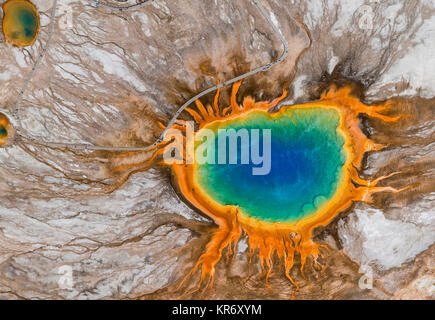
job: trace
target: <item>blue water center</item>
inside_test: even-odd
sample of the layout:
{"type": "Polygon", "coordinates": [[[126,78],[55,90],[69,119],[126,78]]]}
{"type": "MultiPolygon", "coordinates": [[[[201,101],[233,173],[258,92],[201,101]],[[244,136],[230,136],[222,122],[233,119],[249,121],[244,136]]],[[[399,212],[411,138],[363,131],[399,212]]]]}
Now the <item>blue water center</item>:
{"type": "MultiPolygon", "coordinates": [[[[216,134],[214,140],[205,142],[214,145],[215,160],[198,166],[195,176],[196,182],[209,196],[222,205],[236,205],[247,215],[267,222],[295,222],[305,217],[312,215],[334,195],[341,180],[343,167],[346,160],[344,149],[344,137],[337,129],[339,124],[340,116],[337,111],[320,107],[294,109],[287,107],[274,116],[268,113],[256,111],[230,121],[214,123],[210,127],[216,134]],[[261,129],[258,143],[251,134],[249,140],[238,139],[237,164],[218,164],[218,154],[226,149],[219,148],[219,135],[224,133],[221,129],[233,129],[237,130],[245,128],[252,133],[251,129],[261,129]],[[270,129],[270,172],[265,175],[254,175],[252,169],[261,165],[252,163],[251,159],[248,164],[241,164],[241,151],[244,145],[249,149],[255,144],[259,144],[260,154],[267,151],[263,144],[263,129],[270,129]]],[[[230,141],[228,138],[226,146],[227,157],[230,150],[230,141]]]]}

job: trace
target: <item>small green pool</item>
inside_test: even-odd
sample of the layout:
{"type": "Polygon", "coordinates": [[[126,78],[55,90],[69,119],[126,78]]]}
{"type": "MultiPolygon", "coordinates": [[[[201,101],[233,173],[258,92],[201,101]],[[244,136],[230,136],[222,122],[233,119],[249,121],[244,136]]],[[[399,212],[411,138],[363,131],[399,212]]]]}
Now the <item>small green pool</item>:
{"type": "Polygon", "coordinates": [[[36,38],[39,28],[39,18],[38,13],[34,5],[30,2],[26,0],[9,0],[3,4],[3,8],[4,16],[2,25],[3,27],[3,32],[6,40],[14,45],[21,47],[32,44],[36,38]]]}

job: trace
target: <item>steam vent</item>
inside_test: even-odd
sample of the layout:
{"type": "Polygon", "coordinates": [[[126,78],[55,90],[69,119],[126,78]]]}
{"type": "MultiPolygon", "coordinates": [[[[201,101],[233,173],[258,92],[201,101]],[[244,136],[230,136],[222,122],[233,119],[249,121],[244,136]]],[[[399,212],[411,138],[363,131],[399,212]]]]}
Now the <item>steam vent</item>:
{"type": "Polygon", "coordinates": [[[2,5],[3,11],[3,19],[2,23],[3,33],[6,41],[17,47],[25,47],[33,44],[39,31],[39,16],[37,8],[29,0],[8,0],[2,5]]]}

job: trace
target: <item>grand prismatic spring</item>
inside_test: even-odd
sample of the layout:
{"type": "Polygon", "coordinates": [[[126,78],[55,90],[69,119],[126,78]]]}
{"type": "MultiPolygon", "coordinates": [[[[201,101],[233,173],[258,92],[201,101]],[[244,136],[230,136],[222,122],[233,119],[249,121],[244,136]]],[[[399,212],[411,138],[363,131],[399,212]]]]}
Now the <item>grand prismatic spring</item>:
{"type": "MultiPolygon", "coordinates": [[[[204,106],[198,99],[196,103],[197,109],[186,109],[200,127],[196,138],[187,142],[186,148],[177,152],[184,155],[184,161],[172,162],[170,166],[175,178],[176,187],[184,198],[203,213],[212,218],[219,227],[192,272],[202,266],[201,281],[208,277],[207,287],[213,283],[215,265],[221,259],[223,250],[235,248],[243,232],[248,235],[249,250],[253,253],[258,252],[261,266],[265,272],[271,272],[275,253],[284,262],[286,275],[291,282],[298,286],[290,276],[295,252],[301,256],[301,273],[309,257],[314,268],[321,268],[317,260],[320,254],[320,245],[312,241],[312,232],[315,227],[327,225],[333,218],[351,205],[353,201],[370,201],[372,194],[378,192],[400,192],[392,187],[376,187],[377,183],[385,177],[370,181],[359,178],[358,170],[365,152],[379,150],[385,147],[367,138],[360,129],[359,115],[363,113],[386,122],[396,122],[400,117],[390,117],[383,114],[391,108],[388,102],[373,106],[365,105],[350,95],[351,88],[331,88],[317,101],[300,105],[284,106],[276,112],[268,113],[286,94],[270,102],[256,101],[250,96],[244,97],[242,105],[236,104],[236,95],[241,82],[234,85],[231,97],[231,105],[221,109],[218,104],[219,91],[212,105],[204,106]],[[271,129],[271,169],[261,175],[252,175],[252,165],[241,164],[239,151],[237,163],[218,164],[218,151],[219,132],[221,128],[238,130],[243,129],[271,129]],[[200,165],[196,160],[188,164],[189,150],[198,151],[199,145],[210,161],[200,165]],[[202,138],[205,128],[215,133],[214,138],[204,142],[202,138]]],[[[156,155],[172,151],[173,147],[165,140],[149,161],[167,165],[164,160],[159,160],[156,155]]],[[[173,128],[187,131],[187,124],[180,121],[173,128]]],[[[240,148],[253,149],[252,138],[245,147],[241,141],[240,148]]],[[[126,170],[128,164],[114,170],[126,170]]],[[[170,131],[168,139],[174,136],[170,131]]]]}
{"type": "Polygon", "coordinates": [[[2,23],[3,33],[6,40],[8,42],[15,46],[24,47],[33,44],[36,39],[40,27],[39,16],[37,9],[29,0],[9,0],[4,2],[2,6],[4,15],[2,23]]]}
{"type": "Polygon", "coordinates": [[[256,0],[97,0],[0,0],[4,12],[0,37],[0,291],[0,299],[298,299],[433,299],[435,222],[434,213],[435,194],[434,147],[435,110],[433,66],[435,9],[432,1],[256,0]]]}

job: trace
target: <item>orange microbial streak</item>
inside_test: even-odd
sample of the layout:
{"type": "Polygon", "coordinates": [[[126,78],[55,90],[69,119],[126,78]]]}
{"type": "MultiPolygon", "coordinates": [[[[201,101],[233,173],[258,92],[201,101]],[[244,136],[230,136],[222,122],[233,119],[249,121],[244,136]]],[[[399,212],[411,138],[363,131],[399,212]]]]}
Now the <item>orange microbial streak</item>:
{"type": "MultiPolygon", "coordinates": [[[[311,239],[314,228],[327,225],[332,219],[351,205],[353,201],[362,201],[369,202],[373,193],[386,191],[391,192],[402,191],[389,187],[377,187],[378,181],[391,175],[379,178],[373,181],[367,181],[360,178],[358,172],[365,152],[378,150],[384,147],[367,138],[361,130],[358,115],[365,114],[373,118],[377,118],[385,122],[397,122],[399,117],[389,117],[381,113],[390,109],[390,102],[374,106],[366,105],[350,95],[351,89],[346,87],[339,90],[332,88],[323,94],[319,101],[290,106],[283,106],[277,112],[268,114],[273,117],[286,112],[289,108],[298,109],[322,108],[336,110],[340,116],[337,132],[344,137],[343,151],[346,156],[338,186],[332,197],[313,214],[293,222],[268,222],[247,215],[235,205],[222,205],[216,201],[199,186],[195,177],[198,164],[187,162],[166,164],[160,160],[159,164],[171,167],[175,185],[184,198],[196,208],[211,218],[218,226],[206,248],[188,277],[195,273],[201,266],[201,279],[198,287],[205,282],[205,288],[212,286],[215,273],[215,267],[221,258],[225,248],[234,253],[238,241],[243,234],[247,235],[250,254],[258,253],[260,265],[266,275],[266,282],[273,266],[273,258],[275,253],[285,265],[285,275],[298,289],[298,284],[289,276],[294,263],[294,257],[296,253],[300,255],[300,270],[302,274],[308,260],[314,268],[319,269],[323,268],[318,261],[321,245],[311,239]]],[[[255,101],[250,95],[244,98],[242,105],[237,104],[236,95],[241,83],[237,82],[233,85],[230,105],[223,108],[218,107],[218,91],[212,105],[204,106],[198,99],[195,109],[191,108],[186,109],[198,125],[198,132],[218,122],[232,121],[246,116],[251,112],[267,112],[281,101],[286,95],[285,89],[283,95],[272,101],[255,101]]],[[[180,121],[170,129],[183,130],[185,134],[188,127],[186,122],[180,121]]],[[[194,150],[185,137],[184,142],[188,144],[181,154],[186,161],[188,150],[194,150]]],[[[154,155],[163,150],[158,148],[154,155]]],[[[155,161],[156,157],[152,156],[150,161],[155,161]]],[[[162,144],[167,144],[169,140],[165,140],[162,144]]],[[[168,137],[172,136],[170,131],[168,137]]]]}
{"type": "Polygon", "coordinates": [[[27,0],[8,0],[2,5],[3,15],[2,27],[4,36],[6,41],[14,46],[21,47],[32,45],[36,39],[40,26],[39,15],[36,6],[27,0]]]}

